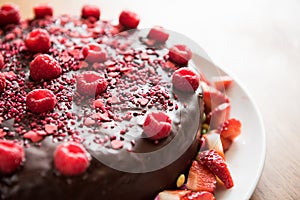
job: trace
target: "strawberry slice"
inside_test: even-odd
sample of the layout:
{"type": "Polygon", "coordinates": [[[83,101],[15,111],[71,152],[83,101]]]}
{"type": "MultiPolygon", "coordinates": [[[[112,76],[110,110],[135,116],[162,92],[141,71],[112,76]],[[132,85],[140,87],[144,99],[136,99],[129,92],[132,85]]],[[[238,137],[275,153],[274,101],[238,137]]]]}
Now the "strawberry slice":
{"type": "Polygon", "coordinates": [[[224,94],[219,91],[213,87],[206,85],[208,84],[202,83],[203,95],[204,96],[205,108],[207,112],[208,113],[215,109],[218,105],[225,103],[229,103],[229,98],[224,94]]]}
{"type": "Polygon", "coordinates": [[[164,200],[215,200],[215,198],[213,194],[205,191],[201,192],[194,192],[187,190],[176,190],[172,191],[170,190],[166,190],[164,191],[159,193],[158,198],[155,199],[164,200]]]}
{"type": "Polygon", "coordinates": [[[220,136],[220,132],[219,134],[218,130],[212,130],[210,131],[204,135],[203,136],[204,140],[205,138],[205,144],[206,144],[208,149],[215,149],[219,155],[220,155],[225,159],[224,151],[223,147],[224,149],[220,136]]]}
{"type": "Polygon", "coordinates": [[[205,191],[213,193],[216,187],[216,179],[214,175],[208,168],[196,161],[193,161],[192,165],[189,171],[188,178],[186,186],[189,189],[193,191],[205,191]]]}
{"type": "Polygon", "coordinates": [[[209,112],[208,118],[210,122],[210,130],[217,129],[221,129],[225,121],[228,120],[228,119],[230,115],[230,111],[231,107],[229,103],[224,103],[217,106],[210,114],[209,112]]]}
{"type": "Polygon", "coordinates": [[[214,83],[215,88],[219,90],[219,91],[223,91],[225,90],[232,84],[233,80],[231,77],[224,75],[226,76],[217,76],[212,78],[212,82],[214,83]]]}
{"type": "Polygon", "coordinates": [[[228,151],[232,143],[232,140],[228,139],[229,138],[220,137],[223,149],[224,153],[225,151],[226,153],[227,149],[228,151]]]}
{"type": "Polygon", "coordinates": [[[218,154],[216,150],[209,150],[201,152],[200,152],[197,158],[200,162],[203,166],[204,165],[215,175],[223,182],[225,187],[228,189],[234,186],[233,180],[231,176],[230,172],[226,163],[224,159],[218,154]]]}
{"type": "Polygon", "coordinates": [[[238,136],[240,135],[241,131],[241,122],[238,120],[233,118],[228,120],[224,123],[224,124],[221,131],[221,137],[228,139],[230,139],[232,141],[238,136]]]}

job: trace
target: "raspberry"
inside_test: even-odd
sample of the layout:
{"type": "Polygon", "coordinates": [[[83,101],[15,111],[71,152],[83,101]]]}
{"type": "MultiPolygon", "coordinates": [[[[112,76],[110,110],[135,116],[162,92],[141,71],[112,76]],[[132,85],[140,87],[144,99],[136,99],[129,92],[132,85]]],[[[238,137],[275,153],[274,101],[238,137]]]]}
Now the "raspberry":
{"type": "Polygon", "coordinates": [[[4,58],[2,54],[0,52],[0,68],[1,70],[4,66],[4,58]]]}
{"type": "Polygon", "coordinates": [[[143,126],[144,133],[148,136],[149,139],[156,140],[162,139],[167,137],[170,135],[172,126],[172,122],[169,116],[163,112],[159,111],[158,112],[154,112],[150,113],[147,115],[144,123],[143,126]]]}
{"type": "Polygon", "coordinates": [[[0,92],[3,92],[6,86],[6,80],[5,76],[1,73],[0,74],[0,92]]]}
{"type": "Polygon", "coordinates": [[[85,172],[89,166],[90,164],[91,157],[89,153],[87,152],[83,146],[77,143],[72,142],[68,142],[60,145],[56,148],[56,150],[54,154],[54,161],[55,167],[58,171],[64,175],[69,176],[73,176],[81,174],[85,172]]]}
{"type": "Polygon", "coordinates": [[[103,62],[107,60],[107,53],[103,50],[99,44],[90,44],[88,45],[87,45],[83,48],[82,53],[87,62],[103,62]]]}
{"type": "Polygon", "coordinates": [[[25,155],[23,147],[19,144],[12,141],[4,140],[0,140],[0,173],[6,174],[10,174],[20,167],[23,161],[24,161],[25,155]]]}
{"type": "Polygon", "coordinates": [[[62,70],[59,64],[55,59],[50,56],[46,54],[39,54],[30,64],[30,74],[31,78],[35,81],[47,80],[51,80],[60,76],[62,72],[62,70]]]}
{"type": "Polygon", "coordinates": [[[86,71],[77,76],[77,91],[82,95],[95,96],[105,91],[108,85],[108,84],[105,78],[98,73],[91,71],[86,71]]]}
{"type": "Polygon", "coordinates": [[[92,17],[98,20],[99,20],[100,16],[101,13],[99,8],[97,6],[91,5],[87,5],[83,6],[81,13],[81,17],[83,18],[87,18],[92,17]]]}
{"type": "Polygon", "coordinates": [[[20,11],[18,7],[16,5],[8,3],[3,5],[2,6],[0,10],[0,26],[4,26],[10,24],[18,24],[20,21],[20,11]]]}
{"type": "Polygon", "coordinates": [[[192,58],[192,52],[189,48],[184,45],[175,45],[171,48],[170,49],[168,55],[169,55],[169,59],[179,65],[184,66],[182,65],[187,65],[188,61],[192,58]]]}
{"type": "Polygon", "coordinates": [[[196,91],[200,84],[199,77],[196,73],[191,70],[187,68],[181,68],[177,70],[176,70],[173,75],[172,78],[172,82],[174,87],[178,90],[185,92],[192,92],[196,91]]]}
{"type": "Polygon", "coordinates": [[[163,28],[159,26],[154,26],[156,27],[151,28],[149,32],[147,37],[150,39],[157,40],[155,41],[159,42],[163,43],[167,41],[169,37],[169,35],[163,28]]]}
{"type": "Polygon", "coordinates": [[[140,20],[139,16],[135,13],[131,11],[127,10],[123,10],[125,11],[122,11],[119,17],[119,23],[129,29],[135,29],[138,25],[140,20]]]}
{"type": "Polygon", "coordinates": [[[47,16],[53,16],[53,9],[50,5],[46,4],[40,4],[38,5],[33,8],[34,10],[35,18],[43,18],[47,16]]]}
{"type": "Polygon", "coordinates": [[[26,101],[26,105],[29,110],[34,113],[42,113],[47,112],[53,110],[57,102],[56,97],[50,90],[46,89],[35,89],[27,94],[26,101]]]}
{"type": "Polygon", "coordinates": [[[39,53],[37,52],[43,53],[48,52],[51,46],[50,36],[46,30],[38,28],[39,29],[35,29],[28,34],[25,40],[25,44],[29,51],[33,52],[34,53],[39,53]]]}

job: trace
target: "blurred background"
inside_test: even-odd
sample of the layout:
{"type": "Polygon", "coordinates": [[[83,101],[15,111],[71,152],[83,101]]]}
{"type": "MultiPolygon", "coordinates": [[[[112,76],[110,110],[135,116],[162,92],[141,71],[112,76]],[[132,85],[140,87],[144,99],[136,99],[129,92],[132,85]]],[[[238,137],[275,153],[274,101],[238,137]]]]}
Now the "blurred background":
{"type": "MultiPolygon", "coordinates": [[[[55,0],[49,2],[54,8],[55,15],[65,13],[79,15],[83,4],[94,4],[101,7],[101,19],[118,19],[119,13],[126,8],[137,12],[141,18],[141,26],[160,25],[166,28],[186,35],[203,47],[215,64],[225,69],[240,80],[253,97],[263,115],[267,136],[267,155],[264,170],[258,186],[251,200],[266,199],[300,199],[300,144],[299,124],[300,79],[300,0],[247,0],[243,1],[237,0],[218,1],[214,0],[209,1],[195,0],[174,0],[170,1],[156,0],[147,1],[135,0],[111,0],[107,1],[101,0],[94,1],[72,0],[55,0]]],[[[9,0],[20,6],[23,18],[33,17],[32,7],[40,2],[48,2],[37,0],[9,0]]],[[[9,1],[0,0],[0,5],[9,1]]]]}

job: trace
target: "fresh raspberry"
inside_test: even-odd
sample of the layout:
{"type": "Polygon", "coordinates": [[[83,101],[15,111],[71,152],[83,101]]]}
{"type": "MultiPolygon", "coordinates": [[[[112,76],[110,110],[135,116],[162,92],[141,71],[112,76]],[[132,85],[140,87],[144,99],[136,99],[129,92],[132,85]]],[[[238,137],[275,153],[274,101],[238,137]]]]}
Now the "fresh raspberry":
{"type": "Polygon", "coordinates": [[[82,53],[84,57],[86,60],[87,61],[92,63],[97,62],[103,62],[107,60],[107,55],[106,51],[103,50],[99,44],[88,44],[83,48],[82,53]]]}
{"type": "Polygon", "coordinates": [[[30,74],[31,78],[35,81],[47,80],[51,80],[60,76],[62,72],[62,70],[58,62],[52,57],[46,54],[41,54],[37,56],[36,56],[34,60],[30,63],[30,74]]]}
{"type": "Polygon", "coordinates": [[[105,91],[108,85],[108,84],[106,80],[101,74],[91,71],[86,71],[77,76],[77,91],[82,95],[95,96],[105,91]]]}
{"type": "Polygon", "coordinates": [[[143,129],[145,134],[146,134],[149,139],[156,140],[162,139],[167,137],[170,135],[172,127],[172,122],[170,118],[166,113],[159,111],[158,112],[154,112],[150,113],[147,115],[143,125],[143,129]]]}
{"type": "Polygon", "coordinates": [[[184,45],[175,45],[171,48],[170,49],[168,55],[169,55],[169,59],[177,64],[182,66],[187,65],[188,61],[192,58],[192,52],[189,48],[184,45]]]}
{"type": "Polygon", "coordinates": [[[205,150],[207,151],[200,152],[197,158],[200,162],[201,164],[206,166],[209,170],[221,180],[226,188],[230,188],[234,186],[234,184],[230,173],[226,163],[224,159],[215,151],[217,150],[205,150]]]}
{"type": "Polygon", "coordinates": [[[125,11],[122,11],[119,17],[119,23],[125,27],[129,29],[133,29],[137,28],[138,24],[139,24],[140,20],[139,16],[134,12],[127,10],[123,10],[125,11]]]}
{"type": "Polygon", "coordinates": [[[200,84],[199,77],[196,73],[191,70],[187,68],[180,68],[173,73],[172,79],[172,83],[175,88],[181,91],[186,92],[192,92],[196,91],[200,84]]]}
{"type": "Polygon", "coordinates": [[[25,155],[23,147],[19,144],[12,141],[4,140],[0,140],[0,173],[6,174],[10,174],[20,167],[23,161],[24,161],[25,155]]]}
{"type": "Polygon", "coordinates": [[[56,148],[56,150],[54,154],[54,161],[55,167],[58,171],[64,175],[69,176],[73,176],[81,174],[85,172],[89,166],[90,164],[91,157],[90,155],[81,144],[76,143],[72,142],[68,142],[60,145],[56,148]]]}
{"type": "Polygon", "coordinates": [[[2,5],[2,6],[0,10],[0,26],[4,26],[10,24],[18,24],[20,21],[20,12],[19,7],[13,4],[10,3],[2,5]]]}
{"type": "Polygon", "coordinates": [[[83,18],[87,18],[92,17],[98,20],[99,20],[100,16],[101,13],[99,8],[97,6],[91,5],[85,5],[82,7],[81,16],[83,18]]]}
{"type": "Polygon", "coordinates": [[[46,89],[35,89],[27,94],[26,101],[26,105],[28,109],[29,110],[34,113],[42,113],[46,112],[51,111],[53,110],[57,102],[56,97],[50,90],[46,89]]]}
{"type": "Polygon", "coordinates": [[[6,80],[5,76],[1,73],[0,74],[0,92],[3,92],[6,86],[6,80]]]}
{"type": "Polygon", "coordinates": [[[51,6],[47,4],[40,4],[38,5],[33,8],[34,10],[35,18],[43,18],[47,16],[53,16],[53,10],[52,6],[51,6]]]}
{"type": "Polygon", "coordinates": [[[167,41],[169,37],[169,35],[163,28],[159,26],[154,26],[156,27],[151,28],[149,32],[147,37],[150,39],[155,40],[158,42],[159,42],[163,43],[167,41]]]}
{"type": "Polygon", "coordinates": [[[25,40],[25,44],[29,51],[33,52],[34,53],[43,53],[48,52],[51,46],[50,36],[48,32],[46,30],[38,28],[39,29],[35,29],[28,34],[25,40]]]}
{"type": "Polygon", "coordinates": [[[1,70],[4,66],[4,58],[2,54],[0,52],[0,68],[1,70]]]}

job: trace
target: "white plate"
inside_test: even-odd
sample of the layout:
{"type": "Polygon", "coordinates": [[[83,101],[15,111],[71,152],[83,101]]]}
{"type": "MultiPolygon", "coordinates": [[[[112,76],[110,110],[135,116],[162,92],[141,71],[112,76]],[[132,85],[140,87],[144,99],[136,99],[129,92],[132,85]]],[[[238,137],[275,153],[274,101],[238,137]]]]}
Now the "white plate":
{"type": "MultiPolygon", "coordinates": [[[[265,132],[261,115],[256,105],[248,93],[241,85],[234,76],[234,84],[225,93],[230,97],[231,103],[231,117],[239,119],[242,123],[242,133],[236,140],[226,154],[226,159],[230,169],[235,185],[232,189],[228,190],[221,186],[217,186],[216,199],[221,200],[245,200],[250,198],[255,189],[261,175],[264,164],[266,149],[265,132]]],[[[198,69],[202,71],[209,80],[214,76],[229,74],[212,63],[206,54],[200,52],[202,56],[194,55],[193,60],[198,69]]]]}

